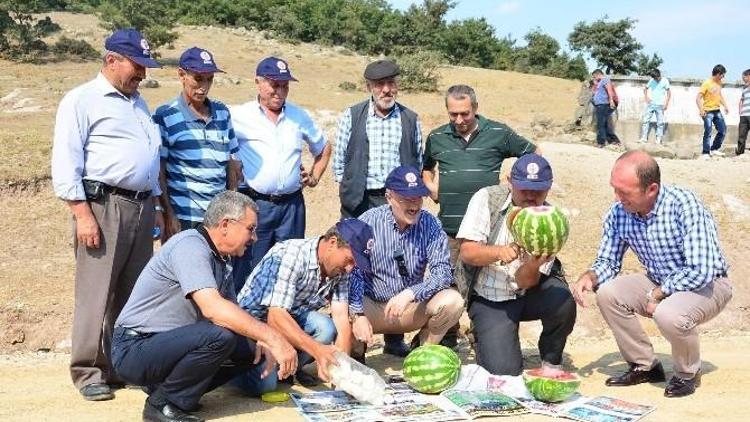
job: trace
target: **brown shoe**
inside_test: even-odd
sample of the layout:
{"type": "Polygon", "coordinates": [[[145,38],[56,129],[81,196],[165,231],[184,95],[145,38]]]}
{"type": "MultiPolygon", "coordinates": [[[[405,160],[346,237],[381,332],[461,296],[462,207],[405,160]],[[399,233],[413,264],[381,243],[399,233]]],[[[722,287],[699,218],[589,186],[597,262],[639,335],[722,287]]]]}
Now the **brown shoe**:
{"type": "Polygon", "coordinates": [[[637,369],[637,365],[630,363],[629,370],[620,375],[608,378],[604,383],[608,386],[629,386],[644,383],[649,383],[662,382],[666,381],[664,370],[660,362],[658,362],[649,370],[641,370],[637,369]]]}
{"type": "Polygon", "coordinates": [[[690,395],[694,393],[697,387],[699,387],[701,382],[701,375],[699,370],[692,379],[684,379],[674,376],[670,379],[666,386],[664,394],[665,397],[674,398],[682,397],[690,395]]]}

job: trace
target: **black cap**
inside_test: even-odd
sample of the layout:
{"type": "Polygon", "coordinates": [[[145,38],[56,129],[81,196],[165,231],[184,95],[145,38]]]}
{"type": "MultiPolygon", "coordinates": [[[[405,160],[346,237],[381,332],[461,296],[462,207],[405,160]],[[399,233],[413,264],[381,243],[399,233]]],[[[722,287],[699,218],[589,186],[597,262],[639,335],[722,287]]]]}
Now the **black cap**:
{"type": "Polygon", "coordinates": [[[400,71],[399,67],[393,62],[389,60],[378,60],[367,65],[364,72],[365,79],[370,80],[378,80],[395,77],[395,76],[399,75],[400,71]]]}

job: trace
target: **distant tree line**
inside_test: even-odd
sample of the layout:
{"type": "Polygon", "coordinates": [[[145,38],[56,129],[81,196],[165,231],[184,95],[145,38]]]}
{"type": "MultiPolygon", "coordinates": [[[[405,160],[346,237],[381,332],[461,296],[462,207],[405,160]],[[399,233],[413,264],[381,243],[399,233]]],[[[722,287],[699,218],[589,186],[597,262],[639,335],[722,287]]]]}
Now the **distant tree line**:
{"type": "MultiPolygon", "coordinates": [[[[451,64],[514,71],[583,80],[589,73],[583,54],[587,54],[609,73],[645,73],[662,62],[657,55],[649,57],[642,53],[642,45],[630,34],[635,21],[628,18],[610,23],[606,17],[590,24],[580,21],[567,38],[573,55],[562,49],[559,42],[538,27],[524,36],[522,44],[508,36],[498,37],[494,28],[484,17],[447,21],[445,15],[458,4],[452,0],[428,0],[412,5],[405,11],[395,9],[385,0],[203,0],[181,1],[159,0],[0,0],[0,5],[28,4],[27,11],[66,10],[98,14],[107,28],[133,26],[144,32],[154,49],[170,44],[178,37],[173,27],[177,24],[241,27],[265,31],[274,37],[294,42],[311,42],[341,46],[367,55],[412,56],[418,55],[451,64]]],[[[0,26],[3,18],[0,12],[0,26]]]]}

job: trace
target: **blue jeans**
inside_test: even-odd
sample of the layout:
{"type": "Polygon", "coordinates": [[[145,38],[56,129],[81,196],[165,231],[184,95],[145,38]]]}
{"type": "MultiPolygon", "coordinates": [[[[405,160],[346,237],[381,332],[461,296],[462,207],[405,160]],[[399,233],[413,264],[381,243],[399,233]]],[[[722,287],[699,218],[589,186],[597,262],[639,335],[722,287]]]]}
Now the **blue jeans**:
{"type": "Polygon", "coordinates": [[[720,150],[726,133],[726,125],[722,114],[720,110],[713,110],[711,111],[707,111],[704,117],[703,116],[704,128],[702,154],[708,154],[712,151],[720,150]],[[712,125],[715,126],[717,131],[712,144],[711,141],[712,125]]]}
{"type": "MultiPolygon", "coordinates": [[[[306,334],[310,335],[316,342],[323,344],[332,344],[336,338],[337,334],[336,328],[331,317],[320,313],[316,311],[310,311],[295,318],[295,320],[306,334]]],[[[240,389],[246,394],[252,396],[258,396],[265,392],[276,390],[278,379],[277,371],[278,365],[275,370],[264,379],[261,379],[262,367],[253,368],[245,373],[238,376],[232,380],[232,384],[240,389]]],[[[302,351],[298,351],[298,371],[307,364],[312,362],[313,358],[307,353],[302,351]]]]}
{"type": "Polygon", "coordinates": [[[658,141],[663,137],[664,129],[664,109],[663,105],[655,104],[648,104],[644,112],[642,127],[641,139],[648,139],[649,130],[651,121],[654,115],[656,119],[656,137],[658,141]]]}
{"type": "Polygon", "coordinates": [[[254,268],[271,248],[278,242],[290,239],[304,239],[306,214],[304,198],[301,193],[293,198],[279,202],[274,202],[262,200],[254,200],[259,207],[257,228],[256,230],[257,238],[256,242],[247,248],[244,255],[233,259],[233,278],[236,292],[239,293],[254,268]]]}
{"type": "Polygon", "coordinates": [[[596,140],[599,145],[604,145],[609,141],[616,139],[618,139],[612,127],[608,123],[610,115],[615,111],[607,104],[597,104],[595,107],[595,112],[597,127],[597,135],[596,140]]]}

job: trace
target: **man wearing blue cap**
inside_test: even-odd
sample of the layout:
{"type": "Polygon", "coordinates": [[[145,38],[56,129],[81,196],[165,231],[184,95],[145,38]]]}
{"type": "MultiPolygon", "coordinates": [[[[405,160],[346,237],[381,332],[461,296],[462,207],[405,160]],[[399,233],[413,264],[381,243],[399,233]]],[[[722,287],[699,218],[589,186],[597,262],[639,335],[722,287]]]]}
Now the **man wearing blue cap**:
{"type": "MultiPolygon", "coordinates": [[[[276,244],[253,270],[237,297],[239,305],[256,318],[266,322],[284,336],[299,352],[299,368],[295,376],[299,383],[306,386],[316,385],[320,381],[302,370],[303,366],[315,360],[317,364],[317,376],[324,381],[329,381],[328,366],[337,363],[333,353],[340,350],[348,354],[351,347],[351,331],[348,308],[349,283],[346,276],[355,266],[366,272],[371,272],[370,256],[374,241],[372,227],[358,219],[343,219],[327,231],[325,235],[302,239],[291,239],[276,244]],[[331,317],[318,311],[330,303],[331,317]]],[[[250,394],[275,388],[275,380],[269,377],[261,381],[256,374],[249,373],[236,379],[235,384],[250,394]]]]}
{"type": "Polygon", "coordinates": [[[563,351],[568,335],[572,332],[576,317],[575,303],[558,261],[552,256],[533,256],[522,250],[515,242],[506,222],[508,212],[512,206],[525,208],[544,205],[553,180],[552,170],[547,160],[538,154],[532,153],[520,157],[514,164],[511,171],[511,191],[501,185],[483,188],[472,196],[457,235],[460,242],[460,258],[464,263],[480,268],[475,280],[469,288],[468,312],[473,324],[476,343],[477,362],[491,373],[498,375],[519,375],[524,367],[518,334],[519,321],[541,320],[543,329],[538,343],[543,369],[553,375],[561,370],[563,351]]]}
{"type": "Polygon", "coordinates": [[[86,400],[108,400],[114,398],[110,385],[121,384],[111,368],[109,353],[113,324],[129,296],[137,277],[153,253],[152,232],[155,224],[163,226],[162,214],[155,212],[161,192],[158,179],[160,137],[146,103],[136,89],[146,76],[145,67],[161,67],[152,57],[148,43],[139,32],[133,29],[120,29],[106,39],[103,66],[96,78],[70,91],[61,101],[57,110],[52,155],[51,171],[55,194],[67,203],[73,215],[75,230],[74,246],[76,261],[75,300],[70,371],[74,383],[86,400]]]}
{"type": "Polygon", "coordinates": [[[153,119],[160,129],[162,142],[161,161],[162,204],[164,209],[165,225],[164,240],[185,229],[194,228],[202,222],[206,208],[213,197],[226,189],[237,190],[240,163],[235,156],[238,146],[228,108],[223,103],[207,98],[216,72],[224,72],[218,68],[212,54],[204,49],[193,47],[184,51],[179,60],[178,75],[183,88],[181,93],[174,99],[158,108],[153,119]]]}
{"type": "MultiPolygon", "coordinates": [[[[420,330],[412,342],[412,346],[429,343],[437,345],[449,328],[458,322],[463,310],[463,300],[457,291],[450,288],[452,276],[447,237],[436,217],[422,209],[423,198],[430,193],[424,184],[416,167],[408,166],[398,166],[388,176],[385,183],[387,204],[366,211],[359,218],[373,227],[375,242],[370,258],[372,269],[369,273],[358,267],[350,276],[351,292],[349,305],[355,339],[366,344],[371,344],[373,333],[401,334],[416,330],[420,330]]],[[[358,357],[363,359],[363,352],[358,357]]]]}
{"type": "Polygon", "coordinates": [[[324,134],[313,121],[306,111],[287,100],[290,81],[298,81],[292,75],[287,62],[275,57],[267,57],[257,65],[255,81],[258,93],[257,100],[232,108],[232,117],[239,144],[239,157],[242,163],[242,176],[239,191],[254,199],[260,208],[257,242],[245,254],[234,262],[234,277],[237,290],[241,289],[252,270],[275,243],[285,240],[303,238],[305,234],[305,205],[302,191],[304,187],[316,187],[327,166],[331,151],[324,134]],[[302,151],[305,143],[314,159],[313,167],[308,170],[302,164],[302,151]]]}

